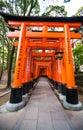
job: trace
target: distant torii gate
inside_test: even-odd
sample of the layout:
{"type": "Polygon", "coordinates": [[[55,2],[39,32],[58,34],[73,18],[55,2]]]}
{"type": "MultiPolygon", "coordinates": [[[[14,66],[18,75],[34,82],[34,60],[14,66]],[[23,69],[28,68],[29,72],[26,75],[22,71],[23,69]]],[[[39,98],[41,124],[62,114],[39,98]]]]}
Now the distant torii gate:
{"type": "Polygon", "coordinates": [[[46,69],[44,75],[48,77],[48,78],[60,94],[60,98],[61,100],[62,98],[64,107],[68,109],[74,109],[78,110],[82,108],[82,104],[78,101],[78,97],[77,88],[75,84],[74,73],[73,64],[73,60],[70,40],[73,39],[81,39],[82,35],[79,33],[74,33],[76,32],[69,30],[72,28],[79,28],[81,25],[83,21],[83,16],[77,17],[34,17],[14,16],[0,12],[0,13],[8,23],[10,26],[19,28],[19,29],[12,32],[11,30],[8,34],[9,39],[10,38],[16,38],[19,40],[13,44],[18,47],[16,63],[14,77],[14,81],[11,89],[11,93],[10,100],[6,105],[6,106],[9,111],[13,111],[17,110],[25,105],[25,100],[23,100],[23,99],[29,91],[33,87],[34,83],[39,76],[41,76],[41,70],[42,72],[45,67],[46,69]],[[58,29],[62,28],[62,31],[56,31],[55,29],[58,28],[58,29]],[[42,52],[38,51],[36,50],[42,50],[42,52]],[[51,51],[45,51],[47,50],[53,50],[51,51]],[[53,32],[52,29],[54,29],[55,30],[53,32]]]}

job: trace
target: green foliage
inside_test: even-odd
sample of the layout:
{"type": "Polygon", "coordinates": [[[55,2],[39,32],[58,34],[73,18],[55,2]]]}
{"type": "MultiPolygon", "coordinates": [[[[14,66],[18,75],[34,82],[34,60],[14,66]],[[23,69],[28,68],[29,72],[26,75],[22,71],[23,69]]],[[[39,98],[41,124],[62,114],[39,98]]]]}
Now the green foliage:
{"type": "Polygon", "coordinates": [[[45,9],[47,10],[41,15],[48,16],[66,16],[67,14],[66,10],[65,12],[65,7],[63,6],[56,6],[51,5],[45,9]]]}
{"type": "Polygon", "coordinates": [[[23,15],[23,16],[27,15],[25,16],[34,15],[36,15],[34,14],[39,15],[40,10],[40,6],[39,5],[38,0],[7,0],[9,1],[5,0],[3,1],[5,2],[1,1],[0,4],[0,10],[11,14],[23,15]]]}
{"type": "MultiPolygon", "coordinates": [[[[76,48],[73,49],[74,61],[75,67],[75,71],[77,74],[80,70],[80,66],[83,65],[83,46],[81,42],[77,43],[76,44],[76,48]]],[[[80,7],[77,11],[74,16],[83,16],[83,6],[81,7],[80,7]]],[[[83,31],[80,27],[79,31],[82,32],[83,32],[83,31]]]]}
{"type": "MultiPolygon", "coordinates": [[[[13,44],[15,40],[15,39],[10,40],[9,38],[8,40],[7,33],[9,30],[9,28],[7,24],[1,16],[0,19],[0,81],[4,70],[7,70],[8,76],[7,83],[7,87],[11,86],[11,67],[14,72],[15,67],[16,55],[16,51],[14,46],[13,45],[13,44]]],[[[25,16],[26,14],[26,16],[33,15],[39,15],[40,9],[39,4],[37,0],[3,0],[5,1],[1,0],[0,1],[0,11],[7,13],[9,13],[15,15],[21,15],[25,16]]]]}
{"type": "Polygon", "coordinates": [[[75,71],[78,72],[80,71],[80,65],[83,65],[83,47],[81,43],[78,43],[76,47],[76,48],[73,49],[74,62],[75,66],[75,71]]]}
{"type": "Polygon", "coordinates": [[[6,0],[3,2],[2,0],[0,3],[0,10],[4,12],[10,12],[10,14],[14,14],[12,6],[10,2],[11,1],[7,2],[6,0]]]}
{"type": "Polygon", "coordinates": [[[75,14],[75,16],[83,16],[83,6],[79,8],[75,14]]]}

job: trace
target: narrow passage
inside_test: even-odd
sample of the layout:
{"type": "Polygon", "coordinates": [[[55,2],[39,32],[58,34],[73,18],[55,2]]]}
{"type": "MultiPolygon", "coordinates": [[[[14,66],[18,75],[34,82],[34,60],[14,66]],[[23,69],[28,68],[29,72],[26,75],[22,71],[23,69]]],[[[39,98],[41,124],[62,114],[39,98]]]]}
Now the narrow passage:
{"type": "Polygon", "coordinates": [[[25,115],[21,121],[20,125],[19,123],[18,123],[14,130],[44,130],[74,130],[73,126],[66,114],[63,107],[61,105],[59,101],[52,90],[47,80],[48,79],[42,78],[41,77],[36,87],[33,91],[32,95],[29,102],[28,103],[26,107],[26,110],[25,115]]]}

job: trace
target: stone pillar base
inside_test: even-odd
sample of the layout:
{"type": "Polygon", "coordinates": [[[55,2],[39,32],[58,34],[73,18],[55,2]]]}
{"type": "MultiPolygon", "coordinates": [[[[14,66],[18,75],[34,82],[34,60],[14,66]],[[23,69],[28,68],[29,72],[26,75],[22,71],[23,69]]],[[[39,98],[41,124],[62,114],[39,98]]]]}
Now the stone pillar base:
{"type": "Polygon", "coordinates": [[[27,82],[25,83],[23,83],[22,91],[22,95],[25,95],[27,92],[27,82]]]}
{"type": "Polygon", "coordinates": [[[66,88],[66,100],[63,100],[63,104],[64,108],[72,110],[81,110],[82,108],[82,103],[78,101],[78,93],[77,88],[66,88]]]}
{"type": "Polygon", "coordinates": [[[66,96],[61,94],[59,94],[59,98],[61,101],[66,100],[66,96]]]}
{"type": "Polygon", "coordinates": [[[14,103],[14,104],[9,102],[9,100],[6,104],[6,109],[11,112],[17,111],[18,110],[24,107],[25,105],[25,100],[23,100],[23,101],[18,103],[14,103]]]}
{"type": "Polygon", "coordinates": [[[65,96],[66,96],[66,83],[62,83],[62,89],[61,87],[62,91],[62,95],[65,96]]]}
{"type": "Polygon", "coordinates": [[[77,88],[66,88],[66,101],[71,104],[78,104],[78,93],[77,88]]]}
{"type": "Polygon", "coordinates": [[[71,110],[73,110],[78,111],[83,109],[82,103],[80,102],[79,102],[76,104],[72,104],[68,103],[65,99],[62,104],[63,104],[64,108],[71,110]]]}
{"type": "Polygon", "coordinates": [[[24,107],[25,105],[25,101],[22,97],[22,88],[11,88],[10,102],[9,100],[6,104],[6,109],[11,112],[17,111],[18,110],[24,107]]]}
{"type": "Polygon", "coordinates": [[[11,88],[10,103],[14,104],[12,103],[18,103],[22,101],[22,88],[11,88]]]}
{"type": "Polygon", "coordinates": [[[21,98],[26,99],[28,95],[28,94],[26,94],[21,96],[23,97],[21,98]]]}

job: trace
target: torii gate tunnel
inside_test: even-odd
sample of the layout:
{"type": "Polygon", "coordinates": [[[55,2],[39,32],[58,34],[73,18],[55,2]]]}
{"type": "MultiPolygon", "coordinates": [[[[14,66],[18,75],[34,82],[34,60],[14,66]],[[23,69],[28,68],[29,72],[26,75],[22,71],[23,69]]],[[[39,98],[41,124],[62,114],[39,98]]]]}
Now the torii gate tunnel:
{"type": "Polygon", "coordinates": [[[82,37],[81,33],[77,32],[77,33],[70,29],[73,28],[79,28],[82,24],[83,20],[83,16],[77,17],[36,17],[30,16],[32,17],[20,16],[13,16],[8,14],[0,13],[8,23],[11,27],[16,28],[16,30],[8,32],[8,38],[16,38],[17,40],[14,44],[14,46],[18,48],[17,51],[17,56],[13,84],[11,90],[11,94],[10,99],[6,106],[9,111],[14,111],[18,109],[23,107],[25,104],[25,102],[23,98],[32,89],[40,76],[45,76],[49,80],[56,90],[60,93],[60,97],[59,98],[63,100],[63,106],[68,109],[77,109],[75,110],[81,109],[82,105],[81,104],[78,100],[78,97],[77,88],[75,84],[74,73],[73,61],[71,45],[72,45],[71,40],[72,39],[81,39],[82,37]]]}

